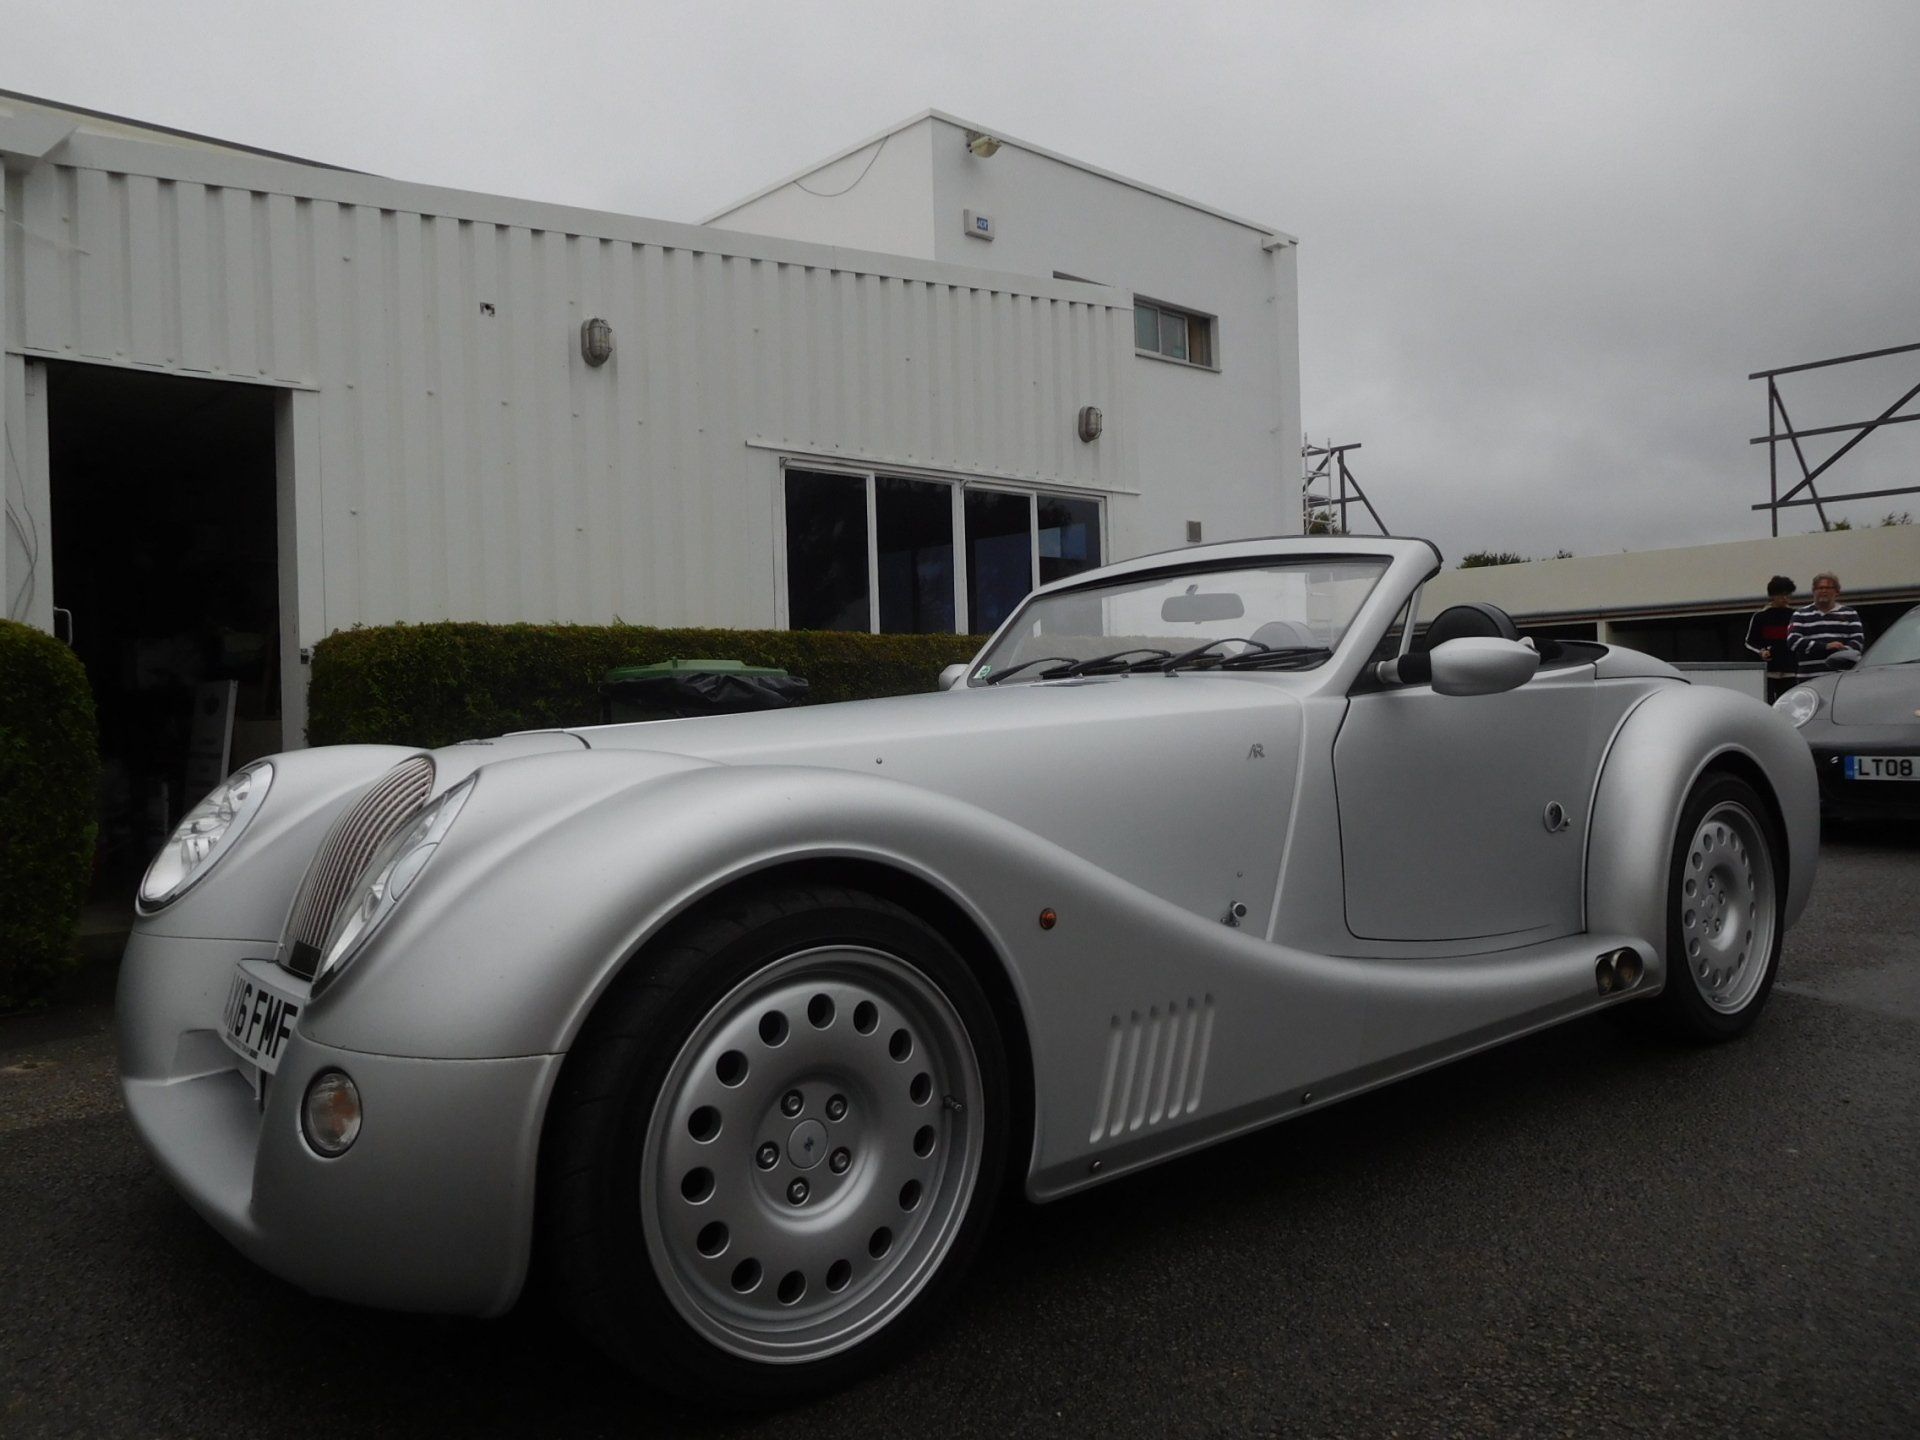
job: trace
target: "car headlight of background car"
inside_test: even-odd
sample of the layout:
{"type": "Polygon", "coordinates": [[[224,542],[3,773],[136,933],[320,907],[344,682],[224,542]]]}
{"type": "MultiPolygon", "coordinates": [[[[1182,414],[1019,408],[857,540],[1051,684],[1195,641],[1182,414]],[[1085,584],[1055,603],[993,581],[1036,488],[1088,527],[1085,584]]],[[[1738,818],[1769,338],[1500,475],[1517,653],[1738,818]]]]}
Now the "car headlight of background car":
{"type": "Polygon", "coordinates": [[[272,764],[261,762],[245,767],[221,783],[184,817],[146,870],[137,893],[139,910],[151,914],[171,903],[207,873],[232,844],[264,802],[274,775],[272,764]]]}
{"type": "Polygon", "coordinates": [[[346,898],[328,935],[313,980],[313,994],[319,994],[337,975],[414,883],[465,804],[478,778],[476,774],[426,805],[413,820],[376,852],[346,898]]]}
{"type": "Polygon", "coordinates": [[[1798,686],[1781,695],[1774,703],[1774,708],[1782,712],[1797,727],[1803,726],[1817,713],[1820,703],[1820,697],[1817,691],[1807,686],[1798,686]]]}

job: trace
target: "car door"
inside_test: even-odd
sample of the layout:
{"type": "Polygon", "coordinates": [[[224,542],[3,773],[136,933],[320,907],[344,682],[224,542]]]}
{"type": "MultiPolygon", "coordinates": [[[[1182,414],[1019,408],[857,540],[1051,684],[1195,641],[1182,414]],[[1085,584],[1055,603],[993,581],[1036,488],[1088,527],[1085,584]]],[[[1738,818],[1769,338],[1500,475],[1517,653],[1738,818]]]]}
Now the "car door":
{"type": "Polygon", "coordinates": [[[1334,760],[1347,927],[1355,937],[1382,941],[1430,942],[1481,939],[1495,949],[1578,932],[1583,926],[1582,874],[1592,778],[1605,737],[1593,668],[1590,664],[1543,671],[1515,690],[1490,696],[1447,696],[1419,684],[1354,695],[1334,746],[1334,760]]]}

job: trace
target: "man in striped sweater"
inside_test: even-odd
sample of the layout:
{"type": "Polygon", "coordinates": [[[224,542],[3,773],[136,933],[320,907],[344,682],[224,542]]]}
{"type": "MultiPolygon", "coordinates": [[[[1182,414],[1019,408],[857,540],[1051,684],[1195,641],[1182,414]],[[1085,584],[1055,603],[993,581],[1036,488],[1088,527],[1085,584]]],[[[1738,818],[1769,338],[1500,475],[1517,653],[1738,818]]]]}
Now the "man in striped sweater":
{"type": "Polygon", "coordinates": [[[1849,649],[1857,652],[1865,649],[1864,625],[1853,607],[1840,605],[1840,582],[1832,572],[1822,572],[1814,577],[1812,586],[1814,603],[1796,611],[1788,628],[1787,645],[1797,661],[1799,678],[1803,680],[1827,673],[1829,657],[1835,652],[1849,649]]]}

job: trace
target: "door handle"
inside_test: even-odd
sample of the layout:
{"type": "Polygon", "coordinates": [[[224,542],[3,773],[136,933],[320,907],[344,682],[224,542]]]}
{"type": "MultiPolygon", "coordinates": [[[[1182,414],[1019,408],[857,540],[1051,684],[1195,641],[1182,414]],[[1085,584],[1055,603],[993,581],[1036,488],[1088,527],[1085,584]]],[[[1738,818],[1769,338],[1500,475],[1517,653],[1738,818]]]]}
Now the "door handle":
{"type": "Polygon", "coordinates": [[[69,609],[56,606],[52,610],[54,622],[54,634],[56,639],[64,638],[64,642],[72,649],[75,642],[75,629],[73,612],[69,609]],[[63,638],[60,633],[59,622],[63,615],[66,619],[66,633],[63,638]]]}

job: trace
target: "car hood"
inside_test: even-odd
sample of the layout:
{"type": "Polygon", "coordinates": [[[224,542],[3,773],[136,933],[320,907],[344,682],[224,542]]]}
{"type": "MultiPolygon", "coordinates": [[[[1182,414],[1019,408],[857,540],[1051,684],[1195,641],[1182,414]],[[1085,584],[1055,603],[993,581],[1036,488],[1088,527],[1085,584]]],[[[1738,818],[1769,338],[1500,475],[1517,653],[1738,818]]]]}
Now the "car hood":
{"type": "Polygon", "coordinates": [[[1910,665],[1867,667],[1839,676],[1833,686],[1829,711],[1831,723],[1844,726],[1876,726],[1920,724],[1920,665],[1910,665]]]}
{"type": "MultiPolygon", "coordinates": [[[[1176,675],[1047,682],[806,707],[773,712],[598,727],[576,732],[597,753],[653,750],[730,766],[829,768],[918,788],[992,813],[1172,902],[1216,917],[1236,898],[1271,892],[1296,778],[1307,677],[1176,675]]],[[[587,771],[603,772],[583,755],[587,771]]]]}
{"type": "MultiPolygon", "coordinates": [[[[796,764],[869,770],[879,766],[887,777],[925,783],[941,764],[1005,751],[1008,740],[1044,741],[1090,755],[1118,734],[1145,734],[1132,727],[1192,724],[1204,715],[1269,708],[1275,698],[1269,685],[1239,677],[1180,675],[1173,676],[1109,677],[989,687],[744,714],[578,728],[569,732],[594,750],[647,749],[731,764],[796,764]]],[[[1137,766],[1145,757],[1129,745],[1128,762],[1137,766]]]]}

